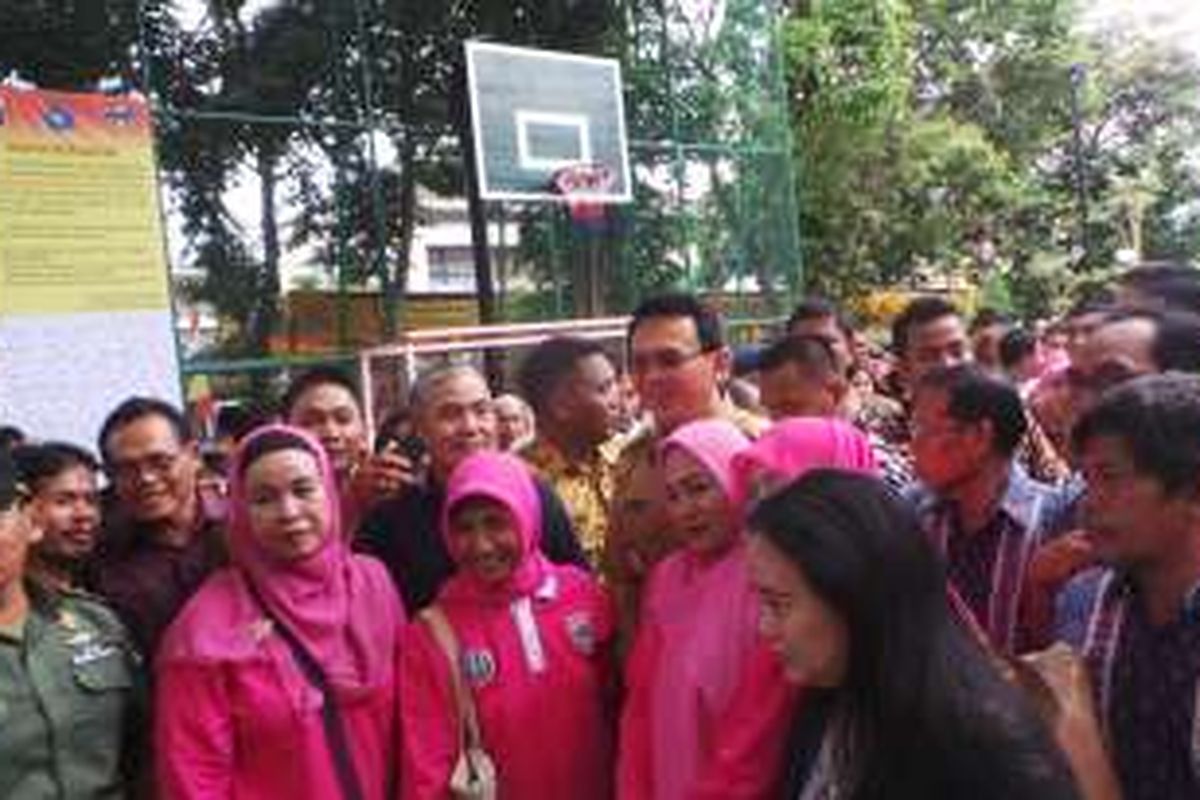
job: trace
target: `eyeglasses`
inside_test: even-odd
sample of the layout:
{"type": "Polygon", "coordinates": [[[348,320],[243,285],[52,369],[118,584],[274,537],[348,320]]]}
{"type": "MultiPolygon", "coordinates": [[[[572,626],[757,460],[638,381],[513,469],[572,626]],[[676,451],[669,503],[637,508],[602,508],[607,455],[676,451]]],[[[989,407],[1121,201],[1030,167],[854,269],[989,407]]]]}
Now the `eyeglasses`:
{"type": "Polygon", "coordinates": [[[709,350],[699,350],[690,352],[666,349],[635,354],[631,358],[631,371],[638,374],[645,374],[655,369],[666,372],[678,370],[694,360],[712,351],[709,350]]]}
{"type": "Polygon", "coordinates": [[[139,459],[119,460],[114,460],[107,465],[107,471],[114,480],[122,482],[131,482],[142,477],[146,473],[159,478],[169,475],[178,462],[181,454],[177,452],[171,453],[155,453],[139,459]]]}

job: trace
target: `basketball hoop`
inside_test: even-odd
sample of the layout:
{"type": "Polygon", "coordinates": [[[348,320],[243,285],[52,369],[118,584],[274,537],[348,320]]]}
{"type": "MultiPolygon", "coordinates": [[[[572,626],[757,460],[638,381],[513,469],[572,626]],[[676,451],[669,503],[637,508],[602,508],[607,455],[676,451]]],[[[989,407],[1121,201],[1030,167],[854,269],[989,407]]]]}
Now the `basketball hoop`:
{"type": "Polygon", "coordinates": [[[551,184],[555,192],[567,198],[567,203],[572,221],[578,226],[590,229],[602,228],[607,219],[606,203],[589,200],[589,197],[608,194],[616,183],[616,174],[608,165],[594,162],[581,162],[561,168],[554,173],[551,184]]]}

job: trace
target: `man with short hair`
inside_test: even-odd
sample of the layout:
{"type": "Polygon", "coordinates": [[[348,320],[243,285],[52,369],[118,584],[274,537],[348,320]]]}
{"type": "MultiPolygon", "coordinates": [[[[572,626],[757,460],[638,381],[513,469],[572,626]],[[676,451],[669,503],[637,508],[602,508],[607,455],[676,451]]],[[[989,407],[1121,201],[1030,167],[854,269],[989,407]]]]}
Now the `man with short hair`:
{"type": "MultiPolygon", "coordinates": [[[[379,558],[388,567],[410,617],[429,605],[455,568],[444,543],[442,513],[445,500],[445,482],[461,460],[478,451],[497,449],[496,422],[491,393],[483,376],[471,366],[453,365],[434,369],[420,376],[413,388],[410,405],[418,432],[426,444],[429,458],[428,478],[424,484],[408,483],[400,493],[376,504],[360,525],[357,544],[360,549],[379,558]]],[[[562,503],[550,488],[538,480],[542,511],[541,549],[555,563],[587,564],[562,503]]]]}
{"type": "Polygon", "coordinates": [[[383,498],[397,493],[413,480],[413,466],[399,453],[389,449],[379,453],[370,451],[362,402],[358,387],[348,375],[335,367],[317,366],[302,373],[288,386],[281,404],[284,419],[290,424],[308,431],[320,441],[334,470],[340,495],[343,530],[353,532],[371,507],[383,498]]]}
{"type": "Polygon", "coordinates": [[[105,469],[116,493],[114,507],[106,509],[97,564],[96,588],[122,618],[142,653],[152,659],[158,643],[170,622],[208,575],[225,562],[223,520],[206,518],[197,492],[198,452],[182,413],[168,403],[154,398],[133,397],[120,404],[104,421],[98,442],[105,469]]]}
{"type": "Polygon", "coordinates": [[[933,368],[923,373],[915,388],[912,424],[914,467],[920,483],[910,491],[925,533],[945,556],[949,581],[998,650],[1011,654],[1017,649],[1019,603],[1028,563],[1043,534],[1052,489],[1031,479],[1013,458],[1026,429],[1026,418],[1015,388],[972,364],[933,368]]]}
{"type": "MultiPolygon", "coordinates": [[[[655,504],[661,511],[662,499],[658,479],[658,447],[661,439],[686,423],[713,417],[726,417],[752,439],[765,429],[767,421],[733,406],[722,392],[731,374],[731,355],[724,338],[722,322],[717,312],[692,295],[674,293],[654,296],[643,301],[634,312],[628,328],[629,369],[643,410],[650,415],[651,423],[625,446],[616,464],[614,484],[614,519],[647,518],[647,513],[626,514],[621,507],[628,499],[641,503],[647,497],[657,497],[655,504]],[[649,480],[653,485],[632,485],[649,480]]],[[[640,584],[653,565],[674,548],[664,525],[640,526],[635,532],[616,524],[611,532],[603,561],[626,629],[636,613],[640,584]]]]}
{"type": "Polygon", "coordinates": [[[21,479],[30,492],[29,512],[32,523],[42,531],[42,538],[33,549],[29,567],[30,574],[44,585],[57,591],[76,590],[86,587],[100,528],[100,513],[97,482],[98,462],[89,452],[68,443],[51,442],[19,448],[14,454],[21,479]]]}
{"type": "Polygon", "coordinates": [[[567,507],[584,550],[593,566],[598,567],[609,530],[609,511],[613,490],[613,454],[605,448],[615,432],[620,410],[620,391],[615,370],[602,345],[593,340],[570,337],[555,337],[542,342],[527,355],[518,372],[518,385],[521,393],[534,409],[538,422],[536,437],[518,452],[556,491],[567,507]]]}
{"type": "Polygon", "coordinates": [[[511,393],[505,393],[496,397],[493,404],[497,419],[497,437],[499,448],[505,451],[515,451],[533,439],[537,425],[535,410],[521,396],[511,393]]]}
{"type": "MultiPolygon", "coordinates": [[[[972,356],[967,331],[960,314],[954,305],[942,298],[934,296],[922,296],[911,301],[894,322],[892,328],[892,345],[898,360],[900,378],[907,392],[911,393],[927,372],[939,367],[947,367],[970,363],[972,356]]],[[[1032,418],[1027,418],[1025,437],[1018,451],[1018,457],[1030,476],[1048,483],[1055,483],[1066,478],[1070,472],[1066,463],[1054,450],[1045,434],[1032,418]]],[[[900,448],[907,446],[907,431],[896,430],[887,439],[900,448]],[[896,441],[895,435],[905,435],[904,440],[896,441]]]]}
{"type": "Polygon", "coordinates": [[[0,450],[0,796],[12,800],[27,798],[114,798],[134,796],[134,774],[139,764],[138,739],[146,724],[140,717],[139,661],[127,634],[113,612],[93,598],[31,579],[28,569],[29,552],[43,534],[28,507],[29,494],[8,451],[0,450]]]}
{"type": "Polygon", "coordinates": [[[1168,371],[1200,372],[1200,317],[1185,312],[1145,310],[1117,310],[1105,314],[1077,349],[1067,375],[1071,396],[1071,406],[1077,418],[1083,415],[1106,389],[1140,376],[1168,371]]]}
{"type": "Polygon", "coordinates": [[[1000,344],[1005,335],[1010,331],[1012,326],[1008,317],[996,309],[986,307],[979,310],[971,322],[968,333],[970,337],[973,361],[988,370],[999,374],[1002,370],[1002,361],[1000,353],[1000,344]]]}
{"type": "MultiPolygon", "coordinates": [[[[763,404],[773,420],[806,416],[844,419],[851,422],[850,390],[849,383],[839,371],[837,357],[826,339],[805,335],[793,335],[775,342],[764,351],[760,360],[760,384],[763,404]]],[[[895,489],[903,489],[912,481],[912,475],[904,456],[871,431],[863,429],[875,452],[884,480],[895,489]]]]}
{"type": "Polygon", "coordinates": [[[1086,486],[1083,513],[1105,567],[1077,577],[1059,597],[1059,637],[1081,649],[1090,671],[1099,712],[1126,800],[1189,800],[1200,796],[1200,434],[1200,377],[1175,373],[1137,378],[1107,392],[1082,416],[1073,433],[1086,486]]]}
{"type": "Polygon", "coordinates": [[[788,320],[786,328],[788,337],[811,336],[826,341],[833,353],[839,370],[844,376],[855,362],[853,342],[854,329],[849,321],[839,308],[826,299],[817,297],[806,297],[801,300],[793,310],[788,320]]]}

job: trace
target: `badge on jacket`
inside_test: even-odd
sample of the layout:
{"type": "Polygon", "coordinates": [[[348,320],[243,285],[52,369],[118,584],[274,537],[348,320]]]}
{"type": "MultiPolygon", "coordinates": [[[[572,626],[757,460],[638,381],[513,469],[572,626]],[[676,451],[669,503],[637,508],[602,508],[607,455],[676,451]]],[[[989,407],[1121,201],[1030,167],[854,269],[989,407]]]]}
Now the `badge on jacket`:
{"type": "Polygon", "coordinates": [[[569,639],[576,650],[584,656],[590,656],[595,653],[597,645],[597,636],[590,614],[583,612],[576,612],[568,615],[565,619],[565,624],[569,639]]]}
{"type": "Polygon", "coordinates": [[[472,686],[477,688],[489,685],[496,677],[496,662],[491,652],[485,649],[465,649],[462,655],[462,668],[465,679],[472,686]]]}

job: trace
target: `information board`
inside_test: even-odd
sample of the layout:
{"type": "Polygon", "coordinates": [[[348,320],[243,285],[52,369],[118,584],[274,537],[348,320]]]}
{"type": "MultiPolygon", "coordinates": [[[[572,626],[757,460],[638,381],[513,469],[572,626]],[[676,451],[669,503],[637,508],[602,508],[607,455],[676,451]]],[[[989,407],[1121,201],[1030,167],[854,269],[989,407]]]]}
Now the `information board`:
{"type": "Polygon", "coordinates": [[[95,447],[95,437],[106,414],[123,399],[136,393],[180,403],[180,383],[158,196],[149,108],[140,97],[96,94],[74,94],[0,87],[0,424],[16,424],[36,439],[60,439],[95,447]]]}

